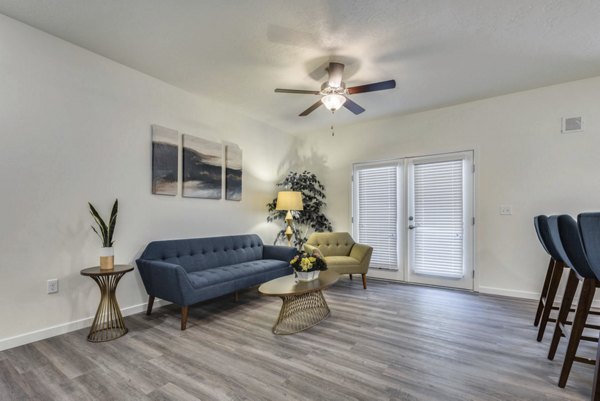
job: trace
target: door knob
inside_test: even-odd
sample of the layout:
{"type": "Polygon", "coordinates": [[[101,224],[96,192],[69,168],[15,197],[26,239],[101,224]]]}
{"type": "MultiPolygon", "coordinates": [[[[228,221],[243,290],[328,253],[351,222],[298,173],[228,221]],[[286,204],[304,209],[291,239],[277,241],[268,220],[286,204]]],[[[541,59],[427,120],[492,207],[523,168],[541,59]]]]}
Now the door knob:
{"type": "Polygon", "coordinates": [[[408,228],[412,230],[413,229],[417,227],[414,225],[409,225],[408,228]]]}

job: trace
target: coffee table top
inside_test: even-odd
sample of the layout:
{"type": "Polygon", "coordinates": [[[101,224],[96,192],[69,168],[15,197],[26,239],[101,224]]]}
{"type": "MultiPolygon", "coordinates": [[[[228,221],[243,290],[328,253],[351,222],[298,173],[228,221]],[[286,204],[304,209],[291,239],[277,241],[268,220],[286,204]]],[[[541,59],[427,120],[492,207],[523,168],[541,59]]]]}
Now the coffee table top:
{"type": "Polygon", "coordinates": [[[261,285],[257,290],[263,295],[274,296],[298,295],[321,290],[328,288],[337,282],[339,278],[339,274],[332,270],[320,271],[318,279],[306,282],[300,282],[296,283],[294,275],[289,275],[272,280],[261,285]]]}

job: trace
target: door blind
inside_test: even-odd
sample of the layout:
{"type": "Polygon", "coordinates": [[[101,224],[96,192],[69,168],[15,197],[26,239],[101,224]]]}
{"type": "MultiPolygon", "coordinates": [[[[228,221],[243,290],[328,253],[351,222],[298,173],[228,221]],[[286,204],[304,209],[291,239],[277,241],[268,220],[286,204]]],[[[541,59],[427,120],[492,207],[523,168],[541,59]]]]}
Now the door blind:
{"type": "Polygon", "coordinates": [[[464,277],[463,249],[463,160],[455,160],[414,165],[414,213],[415,233],[413,255],[413,271],[420,274],[460,278],[464,277]]]}
{"type": "Polygon", "coordinates": [[[398,165],[366,167],[358,169],[355,175],[357,194],[356,198],[357,204],[357,211],[358,235],[357,242],[367,244],[373,247],[373,252],[371,260],[371,267],[394,270],[398,270],[398,245],[397,241],[398,207],[398,165]]]}

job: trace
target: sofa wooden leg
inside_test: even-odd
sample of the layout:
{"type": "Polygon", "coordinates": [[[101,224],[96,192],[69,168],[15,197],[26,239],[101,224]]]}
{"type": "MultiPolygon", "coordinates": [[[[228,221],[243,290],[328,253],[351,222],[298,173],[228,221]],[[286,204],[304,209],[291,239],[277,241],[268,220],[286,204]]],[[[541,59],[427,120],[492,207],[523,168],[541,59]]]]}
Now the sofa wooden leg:
{"type": "Polygon", "coordinates": [[[146,315],[150,315],[152,311],[154,301],[155,297],[151,295],[150,294],[148,301],[146,315]]]}
{"type": "Polygon", "coordinates": [[[366,278],[366,274],[362,274],[362,278],[363,286],[364,289],[367,289],[366,278]]]}
{"type": "Polygon", "coordinates": [[[186,330],[187,322],[188,318],[189,306],[182,306],[181,311],[181,331],[186,330]]]}
{"type": "Polygon", "coordinates": [[[237,302],[239,301],[239,295],[238,291],[235,291],[234,294],[234,301],[237,302]]]}
{"type": "Polygon", "coordinates": [[[353,279],[353,275],[351,274],[349,274],[350,281],[351,280],[353,279]]]}

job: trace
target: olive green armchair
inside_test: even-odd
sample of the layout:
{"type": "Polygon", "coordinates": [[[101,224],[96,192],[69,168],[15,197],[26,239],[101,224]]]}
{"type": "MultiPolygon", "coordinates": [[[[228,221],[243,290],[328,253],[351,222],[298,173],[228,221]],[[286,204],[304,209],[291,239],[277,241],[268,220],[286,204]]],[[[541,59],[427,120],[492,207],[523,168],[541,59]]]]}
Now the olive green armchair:
{"type": "Polygon", "coordinates": [[[316,249],[324,258],[328,267],[339,274],[349,274],[351,280],[353,274],[362,274],[363,288],[366,289],[366,274],[368,270],[373,248],[367,245],[355,243],[349,233],[345,232],[325,232],[323,233],[313,233],[308,239],[304,247],[306,252],[313,253],[316,249]]]}

